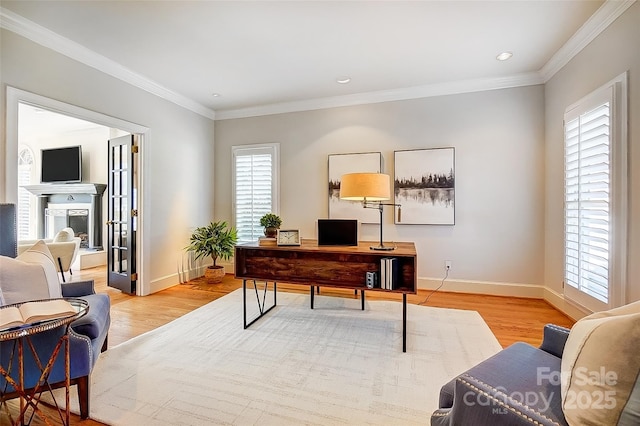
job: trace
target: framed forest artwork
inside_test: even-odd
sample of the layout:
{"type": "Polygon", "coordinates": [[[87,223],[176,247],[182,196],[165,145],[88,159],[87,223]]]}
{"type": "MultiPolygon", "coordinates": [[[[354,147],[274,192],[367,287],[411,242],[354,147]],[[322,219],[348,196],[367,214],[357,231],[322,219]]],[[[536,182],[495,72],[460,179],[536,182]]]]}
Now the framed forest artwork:
{"type": "Polygon", "coordinates": [[[396,204],[401,204],[402,215],[400,220],[395,217],[396,224],[455,225],[455,148],[442,148],[394,151],[394,199],[396,204]]]}
{"type": "Polygon", "coordinates": [[[328,155],[328,173],[329,219],[356,219],[363,223],[379,223],[379,212],[375,209],[364,209],[361,202],[341,200],[339,196],[341,177],[343,174],[364,172],[369,173],[378,173],[382,171],[382,156],[381,152],[368,152],[364,153],[332,154],[328,155]]]}

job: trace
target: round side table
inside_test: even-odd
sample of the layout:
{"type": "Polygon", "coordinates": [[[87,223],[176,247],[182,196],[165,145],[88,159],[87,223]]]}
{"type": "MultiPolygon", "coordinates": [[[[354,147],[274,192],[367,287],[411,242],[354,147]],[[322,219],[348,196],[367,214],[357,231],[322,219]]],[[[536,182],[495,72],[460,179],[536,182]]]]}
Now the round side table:
{"type": "MultiPolygon", "coordinates": [[[[0,374],[5,380],[5,388],[0,390],[0,409],[9,399],[20,398],[20,412],[15,422],[11,420],[14,425],[24,424],[26,412],[30,406],[34,412],[48,424],[46,414],[38,408],[39,398],[42,393],[47,391],[52,395],[57,412],[62,418],[62,411],[55,400],[51,389],[48,385],[48,378],[52,368],[62,348],[64,354],[65,376],[65,411],[66,425],[70,424],[69,390],[70,384],[69,329],[71,323],[86,314],[90,307],[84,299],[65,298],[73,308],[74,313],[66,314],[62,317],[16,326],[9,328],[0,329],[0,342],[12,342],[13,344],[7,370],[0,363],[0,374]],[[65,328],[48,360],[43,363],[39,358],[38,353],[32,339],[34,335],[58,328],[65,327],[65,328]],[[25,345],[30,350],[40,371],[40,380],[33,389],[24,389],[24,353],[25,345]],[[10,384],[14,391],[6,392],[10,384]],[[16,361],[17,365],[16,371],[12,371],[16,361]]],[[[12,307],[18,307],[26,303],[43,303],[53,299],[47,299],[24,302],[0,307],[0,310],[12,307]]]]}

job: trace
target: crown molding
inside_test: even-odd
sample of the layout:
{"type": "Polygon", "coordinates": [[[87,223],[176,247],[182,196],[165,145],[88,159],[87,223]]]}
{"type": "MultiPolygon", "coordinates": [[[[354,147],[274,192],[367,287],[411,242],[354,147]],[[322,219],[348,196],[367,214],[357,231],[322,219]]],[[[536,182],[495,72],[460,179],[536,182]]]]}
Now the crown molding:
{"type": "Polygon", "coordinates": [[[151,80],[73,41],[68,39],[0,6],[0,28],[4,28],[28,39],[112,76],[212,120],[221,120],[350,106],[474,92],[541,84],[545,83],[632,5],[637,0],[607,0],[552,57],[539,71],[497,78],[477,79],[457,81],[348,95],[279,103],[238,109],[214,111],[151,80]]]}
{"type": "Polygon", "coordinates": [[[213,120],[215,119],[215,111],[205,107],[189,98],[172,91],[148,78],[129,69],[112,60],[105,57],[79,44],[0,6],[0,27],[8,30],[75,60],[130,84],[200,115],[213,120]]]}
{"type": "Polygon", "coordinates": [[[544,83],[548,81],[573,58],[631,6],[637,1],[635,0],[606,0],[602,5],[550,59],[539,71],[544,83]]]}
{"type": "Polygon", "coordinates": [[[243,118],[293,112],[314,110],[405,100],[500,89],[542,84],[542,80],[537,72],[533,72],[497,78],[476,79],[455,81],[428,85],[418,86],[332,97],[319,98],[300,101],[287,102],[232,110],[216,110],[216,120],[243,118]]]}

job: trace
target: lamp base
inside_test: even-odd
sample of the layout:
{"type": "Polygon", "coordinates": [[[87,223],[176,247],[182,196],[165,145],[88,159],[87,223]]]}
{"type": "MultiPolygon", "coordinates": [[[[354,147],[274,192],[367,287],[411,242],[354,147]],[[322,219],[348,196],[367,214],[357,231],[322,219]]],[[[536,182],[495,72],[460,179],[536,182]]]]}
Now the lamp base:
{"type": "Polygon", "coordinates": [[[371,251],[372,250],[385,251],[390,251],[395,250],[396,247],[394,246],[385,246],[381,244],[377,246],[370,246],[371,251]]]}

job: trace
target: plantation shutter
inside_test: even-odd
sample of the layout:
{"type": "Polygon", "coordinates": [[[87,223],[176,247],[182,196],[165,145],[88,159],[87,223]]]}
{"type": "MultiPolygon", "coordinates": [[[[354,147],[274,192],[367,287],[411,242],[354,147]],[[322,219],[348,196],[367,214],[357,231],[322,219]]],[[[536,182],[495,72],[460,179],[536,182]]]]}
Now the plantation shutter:
{"type": "Polygon", "coordinates": [[[564,120],[565,164],[564,189],[564,299],[582,307],[584,311],[593,312],[624,305],[626,301],[627,239],[628,220],[627,93],[627,73],[624,73],[566,109],[564,120]]]}
{"type": "Polygon", "coordinates": [[[610,203],[610,102],[607,101],[567,122],[565,126],[565,255],[565,284],[570,286],[600,301],[605,304],[609,304],[609,252],[611,216],[610,203]]]}
{"type": "Polygon", "coordinates": [[[30,218],[33,208],[32,195],[23,187],[31,183],[31,179],[33,167],[33,156],[30,149],[24,148],[19,152],[18,165],[18,212],[17,217],[18,239],[22,240],[35,238],[35,227],[32,227],[30,218]]]}
{"type": "Polygon", "coordinates": [[[235,224],[238,234],[238,242],[244,242],[257,241],[260,236],[264,236],[263,229],[260,225],[260,218],[265,214],[271,212],[276,213],[277,207],[276,199],[277,195],[276,187],[277,179],[276,171],[277,161],[277,145],[271,144],[267,146],[234,147],[234,194],[235,224]]]}

